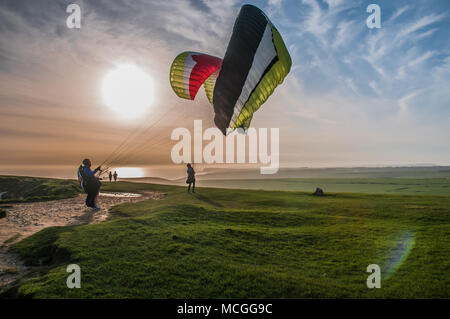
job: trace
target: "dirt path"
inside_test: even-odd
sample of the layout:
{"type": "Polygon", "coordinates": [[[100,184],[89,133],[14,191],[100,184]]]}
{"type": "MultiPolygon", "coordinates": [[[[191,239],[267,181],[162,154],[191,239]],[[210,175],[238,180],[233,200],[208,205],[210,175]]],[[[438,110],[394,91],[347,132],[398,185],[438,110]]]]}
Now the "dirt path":
{"type": "Polygon", "coordinates": [[[141,194],[121,193],[101,193],[99,197],[98,203],[101,208],[99,212],[94,212],[89,208],[85,208],[84,203],[85,195],[80,195],[74,198],[43,202],[16,204],[12,204],[11,207],[6,208],[7,213],[7,217],[0,219],[0,289],[4,286],[14,281],[26,273],[28,269],[17,256],[7,250],[8,246],[17,241],[27,237],[47,227],[54,226],[79,225],[83,224],[98,223],[106,220],[109,215],[109,209],[113,206],[127,202],[135,202],[148,199],[160,199],[164,197],[164,194],[156,192],[142,192],[141,194]]]}

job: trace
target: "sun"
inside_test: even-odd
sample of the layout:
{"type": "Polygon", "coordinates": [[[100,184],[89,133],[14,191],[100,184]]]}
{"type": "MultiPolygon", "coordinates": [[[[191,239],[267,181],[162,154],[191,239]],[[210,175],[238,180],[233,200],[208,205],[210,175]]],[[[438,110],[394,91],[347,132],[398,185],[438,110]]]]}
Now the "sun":
{"type": "Polygon", "coordinates": [[[113,111],[123,118],[133,118],[138,117],[147,111],[152,102],[154,97],[153,82],[152,78],[141,69],[134,65],[119,65],[117,68],[109,72],[105,77],[102,84],[102,94],[104,103],[113,111]]]}

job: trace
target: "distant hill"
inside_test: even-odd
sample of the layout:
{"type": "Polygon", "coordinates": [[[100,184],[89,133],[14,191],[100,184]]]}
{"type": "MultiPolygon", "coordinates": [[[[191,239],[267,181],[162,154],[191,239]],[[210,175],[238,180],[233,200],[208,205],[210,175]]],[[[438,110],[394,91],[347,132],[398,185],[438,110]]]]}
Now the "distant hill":
{"type": "MultiPolygon", "coordinates": [[[[197,169],[197,178],[203,180],[248,180],[261,179],[265,180],[270,179],[305,178],[450,178],[450,166],[411,166],[409,167],[363,167],[341,168],[281,168],[277,174],[269,175],[261,175],[259,169],[241,169],[219,168],[213,168],[197,169]]],[[[169,184],[177,184],[184,183],[185,175],[175,179],[168,179],[156,177],[133,178],[125,179],[129,181],[158,183],[169,184]]]]}
{"type": "Polygon", "coordinates": [[[202,171],[202,179],[206,180],[213,179],[273,179],[296,178],[445,178],[450,178],[450,166],[425,166],[423,167],[363,167],[341,168],[280,168],[277,174],[269,175],[261,175],[259,169],[211,169],[207,168],[202,171]]]}
{"type": "MultiPolygon", "coordinates": [[[[336,192],[378,194],[446,195],[450,194],[450,166],[433,166],[431,167],[378,167],[370,168],[366,167],[344,168],[285,168],[273,175],[261,175],[258,169],[229,169],[207,168],[197,172],[197,186],[202,187],[272,190],[313,192],[316,187],[323,188],[325,192],[336,192]]],[[[126,179],[127,181],[173,185],[186,185],[184,176],[177,179],[151,178],[153,177],[126,179]]]]}

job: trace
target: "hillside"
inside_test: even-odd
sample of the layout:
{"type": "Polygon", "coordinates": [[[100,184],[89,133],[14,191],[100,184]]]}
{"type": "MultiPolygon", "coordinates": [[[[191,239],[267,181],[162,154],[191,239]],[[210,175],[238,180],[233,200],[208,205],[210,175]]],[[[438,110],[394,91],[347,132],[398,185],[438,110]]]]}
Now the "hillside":
{"type": "Polygon", "coordinates": [[[110,211],[112,217],[108,222],[92,225],[48,228],[14,245],[13,249],[30,265],[43,265],[4,293],[3,297],[61,298],[449,298],[449,280],[450,196],[369,195],[337,193],[318,198],[307,193],[198,188],[198,194],[186,194],[185,188],[149,184],[123,183],[105,185],[104,190],[133,192],[138,190],[159,191],[168,194],[163,200],[149,200],[117,206],[110,211]],[[70,289],[66,288],[67,264],[78,263],[82,272],[82,289],[70,289]],[[382,289],[367,289],[366,284],[368,264],[379,264],[383,273],[382,289]]]}

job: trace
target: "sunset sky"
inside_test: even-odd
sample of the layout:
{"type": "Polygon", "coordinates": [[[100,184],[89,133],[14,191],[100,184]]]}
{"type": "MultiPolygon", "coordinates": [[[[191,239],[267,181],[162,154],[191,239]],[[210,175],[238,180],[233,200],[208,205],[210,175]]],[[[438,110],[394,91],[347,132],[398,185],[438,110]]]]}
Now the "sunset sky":
{"type": "Polygon", "coordinates": [[[83,158],[88,157],[96,164],[102,162],[130,133],[141,127],[145,133],[130,142],[129,157],[114,164],[121,166],[154,167],[153,175],[163,175],[156,170],[171,167],[170,150],[175,143],[169,139],[175,127],[192,127],[194,119],[204,119],[204,126],[213,126],[214,111],[203,94],[198,94],[196,101],[181,100],[173,92],[168,81],[170,65],[177,54],[184,51],[195,51],[223,57],[232,31],[234,21],[241,5],[247,2],[260,7],[279,30],[292,57],[292,69],[284,82],[254,116],[252,127],[280,128],[280,161],[282,166],[344,166],[429,164],[450,165],[450,2],[446,0],[403,1],[303,0],[236,1],[232,0],[84,0],[61,1],[57,0],[0,0],[0,173],[39,174],[70,177],[83,158]],[[152,79],[154,93],[153,102],[146,113],[134,118],[126,118],[112,111],[103,101],[101,88],[105,76],[121,64],[136,65],[152,79]],[[369,29],[366,25],[366,8],[371,2],[381,6],[381,29],[369,29]],[[71,2],[81,6],[81,29],[68,29],[66,8],[71,2]]]}

